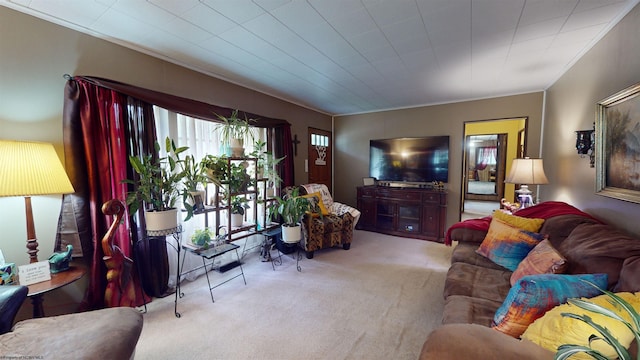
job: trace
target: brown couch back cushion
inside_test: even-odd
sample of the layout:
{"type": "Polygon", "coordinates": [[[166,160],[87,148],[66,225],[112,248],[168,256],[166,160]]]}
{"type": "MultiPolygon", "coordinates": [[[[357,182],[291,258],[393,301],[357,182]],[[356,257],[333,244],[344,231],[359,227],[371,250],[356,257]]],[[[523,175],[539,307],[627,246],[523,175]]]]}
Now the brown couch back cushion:
{"type": "Polygon", "coordinates": [[[640,240],[632,238],[608,225],[584,223],[576,226],[566,239],[555,246],[557,250],[567,258],[568,262],[567,274],[596,273],[608,273],[608,290],[619,290],[617,286],[623,266],[629,266],[629,269],[624,268],[624,288],[620,291],[640,291],[639,280],[632,279],[632,275],[633,269],[640,269],[640,261],[630,261],[625,265],[627,259],[640,257],[640,240]]]}
{"type": "Polygon", "coordinates": [[[568,237],[575,227],[581,224],[592,224],[597,222],[590,218],[578,215],[569,214],[571,215],[564,215],[556,216],[546,219],[539,231],[541,233],[549,236],[549,240],[554,248],[558,247],[560,243],[564,241],[568,237]]]}

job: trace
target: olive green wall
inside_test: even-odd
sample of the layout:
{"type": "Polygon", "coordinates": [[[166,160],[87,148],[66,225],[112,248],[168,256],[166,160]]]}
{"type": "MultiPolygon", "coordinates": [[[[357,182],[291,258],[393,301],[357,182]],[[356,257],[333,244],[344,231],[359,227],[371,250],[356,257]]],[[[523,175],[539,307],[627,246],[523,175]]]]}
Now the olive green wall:
{"type": "Polygon", "coordinates": [[[589,158],[580,158],[575,149],[576,130],[586,130],[591,129],[595,120],[596,103],[640,81],[640,42],[638,38],[640,31],[640,6],[636,6],[615,27],[552,86],[548,90],[546,100],[546,108],[543,155],[545,159],[545,171],[550,183],[542,188],[545,198],[565,201],[633,234],[640,235],[640,223],[637,218],[640,213],[640,205],[596,195],[595,190],[596,168],[589,168],[589,158]]]}
{"type": "Polygon", "coordinates": [[[334,195],[336,200],[356,206],[356,187],[362,185],[362,178],[369,175],[369,141],[373,139],[446,135],[450,136],[449,171],[448,194],[447,227],[458,221],[460,217],[459,207],[461,196],[464,122],[468,121],[528,117],[527,156],[537,157],[540,149],[540,135],[542,120],[543,92],[527,94],[456,103],[345,116],[338,116],[334,118],[335,139],[334,144],[334,174],[335,180],[334,195]]]}

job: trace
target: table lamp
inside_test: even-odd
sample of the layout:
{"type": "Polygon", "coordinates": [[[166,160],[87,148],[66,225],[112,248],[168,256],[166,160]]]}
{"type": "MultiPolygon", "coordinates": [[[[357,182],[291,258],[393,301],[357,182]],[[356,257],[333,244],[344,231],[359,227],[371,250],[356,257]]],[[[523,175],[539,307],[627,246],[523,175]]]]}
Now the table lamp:
{"type": "Polygon", "coordinates": [[[532,191],[529,190],[528,185],[549,184],[543,168],[543,160],[525,157],[513,159],[512,165],[509,174],[505,180],[505,183],[520,184],[520,188],[516,192],[521,204],[521,208],[523,208],[534,204],[532,195],[532,191]]]}
{"type": "Polygon", "coordinates": [[[31,264],[37,261],[38,245],[35,233],[31,202],[31,196],[40,195],[67,194],[75,191],[58,157],[52,144],[46,143],[8,140],[0,140],[0,197],[24,196],[25,200],[27,233],[27,246],[31,264]]]}

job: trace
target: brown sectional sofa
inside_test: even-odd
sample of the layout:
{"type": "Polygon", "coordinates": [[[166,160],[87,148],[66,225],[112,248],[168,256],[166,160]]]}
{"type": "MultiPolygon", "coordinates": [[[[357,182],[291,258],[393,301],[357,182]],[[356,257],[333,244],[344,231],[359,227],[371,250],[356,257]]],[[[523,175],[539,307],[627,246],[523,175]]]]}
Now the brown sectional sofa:
{"type": "MultiPolygon", "coordinates": [[[[431,333],[424,344],[420,359],[553,359],[554,353],[525,340],[516,339],[491,328],[493,317],[509,292],[511,271],[474,252],[485,238],[491,217],[456,223],[448,232],[448,240],[457,242],[452,257],[452,263],[447,275],[444,291],[445,303],[442,326],[431,333]]],[[[521,210],[514,215],[526,217],[542,217],[546,219],[539,232],[548,235],[551,243],[568,261],[567,274],[608,273],[608,290],[640,292],[640,240],[631,237],[564,203],[558,202],[546,202],[527,209],[521,210]]],[[[632,351],[637,351],[636,344],[632,344],[632,351]]]]}

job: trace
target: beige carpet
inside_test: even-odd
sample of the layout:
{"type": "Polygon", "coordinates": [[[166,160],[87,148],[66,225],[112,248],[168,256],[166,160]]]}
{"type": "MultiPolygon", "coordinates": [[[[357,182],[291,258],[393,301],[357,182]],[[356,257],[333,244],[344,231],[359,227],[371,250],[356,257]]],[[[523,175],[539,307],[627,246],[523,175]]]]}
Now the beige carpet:
{"type": "MultiPolygon", "coordinates": [[[[300,262],[303,272],[297,272],[291,256],[283,257],[283,264],[273,271],[270,262],[261,262],[257,253],[247,254],[243,260],[247,286],[239,277],[213,290],[215,304],[211,300],[205,275],[194,281],[183,282],[184,297],[178,300],[178,310],[183,316],[177,319],[173,314],[174,296],[154,300],[148,307],[135,359],[416,359],[427,334],[441,323],[444,278],[450,262],[451,248],[432,242],[394,237],[356,230],[351,249],[347,251],[340,248],[317,251],[313,260],[303,258],[300,262]]],[[[211,272],[211,279],[218,281],[229,274],[211,272]]]]}

